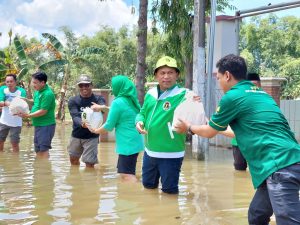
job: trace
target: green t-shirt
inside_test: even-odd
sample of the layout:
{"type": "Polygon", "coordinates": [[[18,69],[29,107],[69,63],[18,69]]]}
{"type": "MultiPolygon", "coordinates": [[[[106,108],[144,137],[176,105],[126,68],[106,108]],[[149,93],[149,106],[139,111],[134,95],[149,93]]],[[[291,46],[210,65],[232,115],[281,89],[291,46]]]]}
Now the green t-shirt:
{"type": "Polygon", "coordinates": [[[244,80],[237,83],[229,91],[225,93],[220,102],[216,112],[212,117],[209,123],[211,127],[219,131],[226,130],[227,126],[230,125],[235,134],[238,145],[243,155],[248,162],[253,184],[256,189],[268,176],[280,169],[300,161],[300,146],[297,142],[293,133],[290,129],[288,123],[275,102],[272,97],[249,81],[244,80]]]}
{"type": "Polygon", "coordinates": [[[52,125],[56,123],[55,118],[55,97],[53,92],[51,88],[46,84],[44,88],[38,91],[35,91],[34,94],[33,98],[34,102],[33,106],[31,110],[31,114],[41,109],[46,110],[48,111],[45,115],[38,117],[33,117],[32,120],[33,126],[45,126],[52,125]]]}
{"type": "Polygon", "coordinates": [[[135,120],[138,110],[129,105],[127,101],[124,97],[119,97],[114,99],[110,108],[109,112],[108,117],[104,125],[104,130],[112,131],[115,127],[116,137],[116,153],[124,155],[131,155],[139,152],[144,149],[144,144],[142,135],[138,133],[135,127],[135,120]]]}
{"type": "Polygon", "coordinates": [[[236,138],[232,138],[231,142],[232,146],[238,146],[236,138]]]}

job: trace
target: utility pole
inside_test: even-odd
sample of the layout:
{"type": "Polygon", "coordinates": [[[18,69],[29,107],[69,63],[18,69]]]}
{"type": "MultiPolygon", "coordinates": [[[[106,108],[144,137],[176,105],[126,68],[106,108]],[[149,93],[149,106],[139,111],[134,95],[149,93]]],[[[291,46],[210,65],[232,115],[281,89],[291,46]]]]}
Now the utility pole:
{"type": "Polygon", "coordinates": [[[214,58],[214,46],[215,34],[216,16],[216,12],[217,4],[216,0],[211,0],[211,8],[210,27],[209,39],[208,56],[208,63],[207,74],[208,78],[207,87],[207,98],[205,110],[206,110],[206,115],[209,119],[212,114],[214,109],[212,109],[213,103],[212,105],[213,101],[212,92],[215,91],[215,87],[213,87],[212,79],[214,64],[213,66],[214,58]]]}
{"type": "MultiPolygon", "coordinates": [[[[204,106],[206,101],[206,91],[205,86],[206,88],[205,57],[205,0],[194,0],[194,6],[195,14],[194,12],[193,33],[193,90],[196,94],[200,96],[204,106]]],[[[208,149],[208,139],[204,138],[194,135],[192,139],[192,152],[194,157],[200,160],[205,160],[205,154],[208,149]]]]}

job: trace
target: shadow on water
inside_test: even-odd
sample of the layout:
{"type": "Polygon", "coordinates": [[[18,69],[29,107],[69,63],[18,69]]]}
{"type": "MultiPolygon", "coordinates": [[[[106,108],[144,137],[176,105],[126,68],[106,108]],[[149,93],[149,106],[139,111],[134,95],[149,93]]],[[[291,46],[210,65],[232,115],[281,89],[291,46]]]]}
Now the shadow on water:
{"type": "MultiPolygon", "coordinates": [[[[99,154],[100,163],[96,169],[85,169],[84,165],[77,167],[71,167],[66,149],[71,131],[70,125],[63,126],[59,124],[57,128],[49,160],[35,159],[32,140],[33,129],[23,127],[20,154],[12,154],[9,144],[5,146],[5,151],[0,153],[0,224],[60,224],[64,225],[75,224],[156,224],[227,225],[240,225],[247,224],[247,214],[248,206],[254,192],[248,172],[237,172],[233,170],[231,150],[211,148],[206,161],[198,161],[192,158],[188,150],[183,165],[180,180],[180,192],[178,196],[162,194],[160,190],[145,190],[139,182],[134,184],[121,182],[116,172],[117,156],[114,152],[114,143],[100,143],[99,154]]],[[[137,174],[140,179],[142,155],[138,157],[137,174]]]]}

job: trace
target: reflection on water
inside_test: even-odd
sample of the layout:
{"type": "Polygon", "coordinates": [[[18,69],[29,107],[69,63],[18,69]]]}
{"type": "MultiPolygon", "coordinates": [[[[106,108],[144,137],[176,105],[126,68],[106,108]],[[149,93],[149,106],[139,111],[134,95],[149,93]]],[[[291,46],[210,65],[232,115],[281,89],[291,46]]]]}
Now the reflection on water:
{"type": "MultiPolygon", "coordinates": [[[[178,196],[162,194],[159,190],[144,190],[140,182],[133,184],[120,182],[115,168],[117,156],[114,152],[114,143],[101,143],[99,149],[99,159],[100,163],[97,169],[85,169],[84,165],[77,167],[71,167],[66,149],[71,130],[69,125],[57,127],[49,160],[35,159],[32,140],[33,128],[23,128],[22,137],[19,154],[14,154],[9,150],[10,144],[6,145],[5,152],[0,152],[0,224],[60,224],[64,225],[75,224],[156,224],[227,225],[240,225],[247,224],[247,214],[248,206],[254,192],[248,172],[237,172],[233,170],[232,160],[231,150],[210,149],[207,162],[194,160],[187,154],[184,161],[180,181],[180,192],[178,196]]],[[[140,177],[142,156],[140,155],[138,160],[137,171],[138,177],[140,177]]]]}

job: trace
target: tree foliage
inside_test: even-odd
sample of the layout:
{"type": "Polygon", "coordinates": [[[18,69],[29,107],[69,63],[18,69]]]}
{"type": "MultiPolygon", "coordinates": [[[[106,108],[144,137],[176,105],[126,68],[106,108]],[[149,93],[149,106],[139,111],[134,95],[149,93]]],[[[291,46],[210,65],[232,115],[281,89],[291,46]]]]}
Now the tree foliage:
{"type": "Polygon", "coordinates": [[[127,27],[123,27],[116,31],[114,29],[107,27],[102,27],[93,37],[89,37],[85,36],[81,38],[79,42],[80,48],[88,48],[91,46],[97,46],[104,50],[105,54],[95,55],[88,56],[88,60],[93,64],[95,68],[93,76],[94,76],[94,85],[97,87],[106,87],[110,85],[110,81],[112,76],[118,74],[123,74],[131,77],[135,77],[136,63],[136,44],[135,31],[130,31],[127,27]]]}
{"type": "Polygon", "coordinates": [[[88,70],[92,68],[92,72],[94,66],[85,58],[88,56],[94,54],[99,54],[103,53],[102,49],[92,46],[91,47],[79,50],[79,45],[77,39],[74,34],[70,29],[66,27],[62,27],[61,29],[64,33],[66,38],[66,46],[63,45],[56,37],[51,34],[47,33],[43,33],[42,36],[48,39],[47,48],[51,50],[55,57],[55,58],[48,61],[39,66],[39,69],[43,70],[47,70],[49,68],[54,67],[58,68],[60,73],[56,76],[61,76],[62,82],[60,92],[60,96],[58,105],[57,110],[57,118],[63,120],[64,118],[64,112],[66,93],[70,89],[69,86],[70,80],[72,80],[72,74],[73,67],[80,68],[86,67],[88,70]]]}
{"type": "MultiPolygon", "coordinates": [[[[185,87],[192,88],[192,78],[193,44],[193,33],[192,28],[194,9],[194,0],[179,0],[175,1],[163,0],[157,0],[152,2],[151,10],[151,15],[153,19],[154,23],[152,29],[154,33],[158,33],[159,29],[156,27],[161,27],[161,29],[166,36],[165,55],[169,55],[177,59],[182,75],[186,78],[186,82],[185,87]],[[191,82],[188,84],[186,83],[191,82]]],[[[222,11],[226,8],[234,9],[234,7],[229,4],[230,0],[217,0],[217,7],[218,11],[222,11]]],[[[210,12],[210,0],[205,0],[206,10],[207,16],[210,12]]]]}
{"type": "Polygon", "coordinates": [[[240,45],[241,51],[241,55],[245,57],[248,63],[249,71],[257,72],[263,76],[275,76],[287,78],[287,83],[284,84],[283,88],[283,97],[288,98],[294,98],[300,96],[299,88],[296,87],[300,85],[299,74],[300,76],[300,65],[299,61],[300,55],[300,19],[296,17],[290,16],[279,18],[272,14],[265,18],[255,17],[249,22],[242,25],[241,30],[241,40],[240,45]]]}
{"type": "Polygon", "coordinates": [[[7,74],[12,73],[17,75],[20,81],[20,79],[21,79],[27,74],[28,70],[27,56],[26,55],[22,44],[18,35],[17,35],[13,38],[14,48],[13,50],[11,43],[12,35],[12,30],[10,30],[9,32],[10,42],[9,40],[9,45],[5,50],[1,50],[0,53],[0,80],[3,81],[4,76],[7,74]]]}

